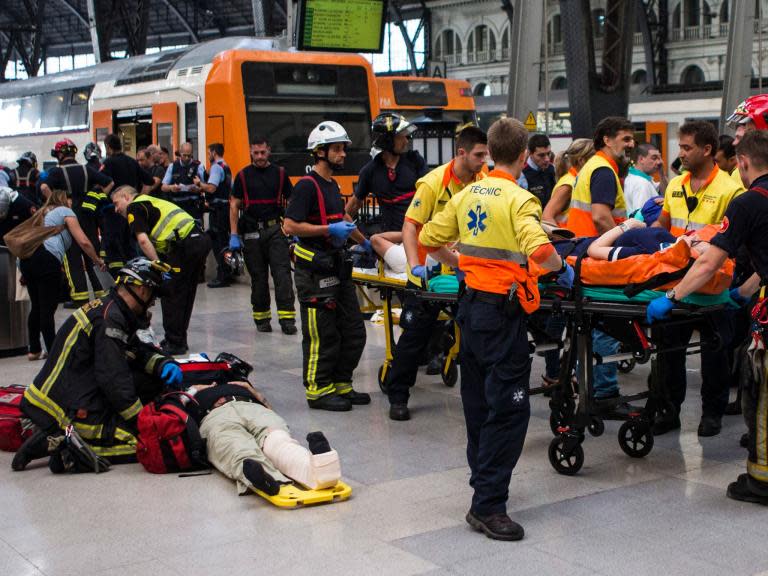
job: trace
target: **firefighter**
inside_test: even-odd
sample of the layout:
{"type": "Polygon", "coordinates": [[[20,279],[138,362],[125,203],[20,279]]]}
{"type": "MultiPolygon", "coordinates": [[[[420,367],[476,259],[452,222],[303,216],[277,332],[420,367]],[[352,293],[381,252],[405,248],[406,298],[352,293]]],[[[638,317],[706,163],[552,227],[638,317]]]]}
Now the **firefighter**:
{"type": "MultiPolygon", "coordinates": [[[[42,186],[43,194],[47,197],[52,189],[66,190],[72,199],[72,208],[82,229],[98,253],[100,248],[97,217],[98,199],[93,193],[94,186],[99,186],[106,195],[114,186],[112,179],[87,165],[80,165],[75,159],[78,147],[70,140],[65,138],[56,143],[50,154],[58,160],[59,165],[48,171],[48,177],[42,186]]],[[[89,300],[88,281],[89,279],[96,298],[103,297],[106,293],[90,259],[83,253],[78,244],[73,242],[67,253],[64,263],[64,268],[68,283],[73,307],[78,307],[89,300]]]]}
{"type": "Polygon", "coordinates": [[[165,337],[161,345],[166,355],[181,355],[188,351],[187,334],[197,289],[197,280],[205,264],[205,260],[210,247],[210,240],[190,215],[173,203],[145,194],[139,196],[135,188],[124,186],[113,192],[112,197],[117,212],[127,218],[130,229],[144,255],[151,260],[157,260],[159,256],[170,265],[179,270],[168,284],[167,290],[161,299],[165,337]]]}
{"type": "Polygon", "coordinates": [[[206,181],[201,180],[197,175],[193,180],[196,186],[200,187],[205,195],[205,200],[209,213],[209,227],[207,232],[211,239],[214,254],[217,264],[217,277],[206,285],[210,288],[217,288],[229,286],[231,282],[231,275],[223,261],[223,251],[228,247],[229,231],[229,201],[232,183],[232,174],[228,165],[224,160],[224,145],[219,143],[212,143],[208,148],[210,167],[210,172],[206,181]]]}
{"type": "Polygon", "coordinates": [[[284,200],[290,197],[293,189],[284,168],[270,162],[270,145],[264,137],[255,137],[250,146],[251,164],[239,172],[235,178],[229,208],[230,250],[243,249],[245,262],[251,277],[251,296],[252,316],[259,332],[271,332],[271,308],[268,276],[271,270],[274,285],[278,319],[283,333],[290,335],[296,334],[294,295],[288,242],[281,228],[284,200]]]}
{"type": "MultiPolygon", "coordinates": [[[[416,184],[416,193],[406,214],[403,226],[403,244],[407,259],[408,289],[425,289],[424,268],[427,253],[418,245],[418,235],[421,227],[437,215],[451,198],[471,183],[482,177],[482,170],[488,153],[486,134],[477,127],[469,126],[457,135],[454,159],[426,174],[416,184]]],[[[401,333],[394,351],[391,369],[384,377],[390,405],[389,417],[394,420],[404,421],[410,419],[410,412],[407,405],[410,394],[409,389],[414,385],[421,360],[437,325],[439,306],[418,300],[414,295],[407,295],[400,318],[401,333]]],[[[457,261],[456,255],[445,249],[433,254],[435,258],[455,267],[457,261]]]]}
{"type": "MultiPolygon", "coordinates": [[[[136,419],[144,403],[151,401],[167,385],[178,385],[181,381],[181,370],[173,360],[158,353],[154,347],[140,342],[135,332],[149,324],[148,311],[164,284],[164,276],[171,268],[160,261],[151,262],[142,258],[133,260],[119,273],[116,285],[104,299],[96,299],[76,311],[59,329],[45,365],[25,393],[21,403],[22,412],[39,428],[24,444],[14,457],[12,464],[14,470],[23,470],[31,460],[48,456],[48,438],[58,436],[71,424],[83,440],[88,443],[96,454],[116,463],[135,460],[136,442],[136,419]]],[[[51,458],[51,470],[58,471],[63,464],[51,458]]]]}
{"type": "Polygon", "coordinates": [[[768,236],[764,233],[768,225],[768,133],[764,130],[753,130],[743,134],[736,148],[739,171],[744,185],[750,187],[746,192],[733,199],[727,208],[718,234],[712,239],[710,248],[698,259],[677,286],[648,304],[647,315],[649,323],[667,317],[676,302],[693,293],[707,282],[721,267],[728,257],[734,258],[741,247],[745,247],[756,272],[739,287],[731,289],[731,299],[745,306],[760,288],[760,297],[752,312],[752,342],[749,352],[751,367],[749,381],[742,399],[745,415],[749,420],[747,473],[740,476],[728,486],[727,496],[737,500],[768,505],[768,371],[768,362],[766,354],[766,322],[768,303],[764,296],[768,279],[768,236]]]}
{"type": "Polygon", "coordinates": [[[17,161],[17,167],[11,173],[11,181],[12,187],[38,207],[42,205],[44,201],[43,197],[38,193],[37,183],[40,173],[37,167],[37,159],[35,153],[28,151],[20,155],[17,161]]]}
{"type": "Polygon", "coordinates": [[[203,191],[195,182],[195,178],[205,181],[205,171],[200,162],[193,157],[193,145],[189,142],[185,142],[180,149],[179,159],[175,160],[167,169],[162,181],[161,192],[168,194],[168,199],[181,208],[195,219],[202,229],[203,205],[203,191]]]}
{"type": "Polygon", "coordinates": [[[310,173],[297,183],[286,212],[284,227],[285,233],[299,237],[294,249],[296,264],[295,279],[302,319],[303,379],[310,408],[334,411],[348,411],[355,405],[370,404],[370,394],[356,392],[352,385],[352,376],[365,346],[366,332],[354,285],[351,279],[352,266],[344,248],[350,236],[361,245],[365,240],[353,223],[344,220],[344,202],[333,173],[344,168],[347,145],[352,143],[344,128],[334,121],[323,121],[314,128],[308,137],[308,148],[315,162],[310,173]]]}
{"type": "Polygon", "coordinates": [[[470,525],[490,538],[502,540],[520,540],[524,534],[523,528],[508,517],[506,509],[511,474],[522,451],[530,414],[528,393],[531,362],[526,325],[527,316],[538,308],[540,300],[535,270],[559,271],[558,284],[568,289],[572,284],[575,272],[556,252],[540,224],[542,209],[539,200],[516,183],[524,165],[528,133],[522,123],[513,119],[500,119],[488,131],[488,148],[496,166],[482,181],[471,184],[452,197],[443,210],[423,226],[418,240],[431,251],[457,240],[460,252],[458,266],[468,288],[460,300],[457,319],[461,332],[461,394],[467,429],[467,456],[471,472],[470,483],[474,490],[472,505],[465,519],[470,525]]]}

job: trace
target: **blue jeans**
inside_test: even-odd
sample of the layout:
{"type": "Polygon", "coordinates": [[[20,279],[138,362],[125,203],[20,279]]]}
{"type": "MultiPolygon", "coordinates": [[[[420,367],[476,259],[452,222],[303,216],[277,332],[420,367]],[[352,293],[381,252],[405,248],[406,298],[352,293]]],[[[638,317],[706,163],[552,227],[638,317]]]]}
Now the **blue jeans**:
{"type": "MultiPolygon", "coordinates": [[[[594,398],[598,399],[615,396],[619,394],[618,380],[617,379],[618,369],[616,361],[605,364],[601,364],[593,366],[593,386],[594,398]]],[[[615,339],[602,332],[597,330],[592,330],[593,348],[593,353],[602,356],[608,356],[618,353],[619,347],[619,342],[615,339]]]]}

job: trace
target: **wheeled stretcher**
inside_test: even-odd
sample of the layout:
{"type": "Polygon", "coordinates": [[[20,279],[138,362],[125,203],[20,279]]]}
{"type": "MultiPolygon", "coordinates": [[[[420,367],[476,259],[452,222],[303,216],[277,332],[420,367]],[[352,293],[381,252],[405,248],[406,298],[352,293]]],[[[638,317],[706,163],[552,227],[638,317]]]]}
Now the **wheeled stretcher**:
{"type": "MultiPolygon", "coordinates": [[[[395,344],[394,327],[398,322],[398,317],[395,313],[395,297],[401,303],[404,299],[407,283],[407,275],[389,272],[385,267],[383,260],[379,259],[377,269],[368,269],[354,268],[352,276],[362,300],[361,311],[371,313],[379,310],[382,312],[385,335],[385,358],[378,372],[378,381],[380,389],[386,394],[386,377],[392,363],[395,344]],[[369,290],[378,291],[381,303],[376,302],[369,290]]],[[[452,302],[446,302],[440,319],[452,323],[452,329],[447,331],[442,345],[445,352],[445,358],[441,372],[441,376],[445,385],[451,387],[455,385],[458,379],[457,359],[459,350],[459,331],[453,320],[456,299],[454,293],[452,302]]]]}

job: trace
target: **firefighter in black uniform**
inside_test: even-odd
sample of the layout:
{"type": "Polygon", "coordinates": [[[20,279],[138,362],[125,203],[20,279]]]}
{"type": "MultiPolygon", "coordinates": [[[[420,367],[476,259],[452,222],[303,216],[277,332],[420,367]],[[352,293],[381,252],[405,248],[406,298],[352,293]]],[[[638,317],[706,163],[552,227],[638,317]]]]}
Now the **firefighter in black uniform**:
{"type": "Polygon", "coordinates": [[[40,173],[37,167],[37,160],[36,156],[33,152],[29,151],[22,154],[17,160],[17,167],[11,171],[11,186],[26,198],[34,203],[38,207],[42,205],[44,200],[38,192],[37,183],[40,173]]]}
{"type": "Polygon", "coordinates": [[[294,295],[288,241],[281,228],[284,200],[291,196],[292,186],[283,168],[269,162],[270,150],[268,142],[262,138],[256,138],[251,144],[250,151],[252,163],[239,172],[234,181],[229,214],[230,237],[229,246],[230,250],[244,249],[244,257],[251,279],[251,295],[252,315],[258,331],[271,333],[271,308],[268,275],[271,269],[277,304],[278,319],[283,333],[291,335],[296,333],[294,295]]]}
{"type": "Polygon", "coordinates": [[[344,204],[338,184],[332,179],[333,172],[343,169],[347,146],[351,141],[343,127],[336,122],[324,121],[314,128],[307,141],[314,160],[313,170],[296,184],[285,215],[284,229],[287,234],[297,236],[299,240],[294,249],[296,264],[295,279],[302,319],[303,377],[308,403],[311,408],[346,412],[354,405],[370,404],[370,395],[353,391],[352,376],[362,354],[366,340],[366,332],[351,274],[351,260],[347,260],[344,246],[350,236],[360,243],[365,240],[353,223],[344,220],[344,204]]]}
{"type": "Polygon", "coordinates": [[[745,389],[742,399],[745,417],[748,421],[749,434],[747,472],[728,486],[727,496],[738,500],[768,505],[768,389],[768,357],[766,353],[768,334],[768,300],[765,295],[768,284],[768,236],[765,232],[768,227],[768,131],[753,130],[744,134],[736,148],[740,177],[749,190],[732,200],[726,210],[719,233],[711,240],[711,246],[695,263],[678,285],[663,296],[649,302],[647,314],[649,323],[667,317],[676,302],[688,296],[706,283],[721,267],[728,257],[734,258],[741,247],[745,247],[756,273],[739,287],[731,289],[731,299],[742,305],[747,305],[755,293],[760,290],[758,302],[752,309],[752,343],[749,350],[751,368],[743,382],[745,389]]]}
{"type": "MultiPolygon", "coordinates": [[[[31,460],[48,456],[48,437],[58,436],[70,424],[97,455],[114,462],[134,461],[136,448],[136,419],[144,403],[151,401],[167,385],[178,385],[181,381],[181,369],[172,359],[158,353],[156,348],[139,340],[135,331],[149,325],[148,309],[152,306],[170,266],[161,262],[151,262],[143,258],[133,260],[119,273],[116,287],[103,299],[96,299],[76,311],[60,328],[45,364],[25,393],[21,405],[22,412],[40,429],[18,450],[12,464],[13,470],[23,470],[31,460]]],[[[51,470],[60,471],[61,462],[55,462],[55,456],[51,461],[51,470]]]]}
{"type": "MultiPolygon", "coordinates": [[[[417,151],[409,150],[409,137],[418,128],[403,117],[392,113],[382,113],[376,117],[372,125],[373,146],[381,151],[361,169],[358,182],[354,195],[349,198],[346,205],[346,212],[353,220],[369,194],[373,194],[377,200],[382,218],[382,232],[402,232],[404,218],[416,190],[416,181],[427,172],[426,161],[417,151]]],[[[387,237],[390,241],[397,243],[402,242],[401,238],[387,237]]]]}
{"type": "Polygon", "coordinates": [[[201,188],[195,184],[195,177],[204,182],[205,178],[205,171],[201,163],[193,158],[193,148],[191,143],[187,142],[180,147],[180,157],[169,166],[163,179],[161,188],[162,192],[168,194],[167,198],[192,216],[202,229],[203,207],[203,198],[201,188]]]}
{"type": "Polygon", "coordinates": [[[206,183],[196,176],[193,182],[204,191],[206,204],[209,212],[209,224],[208,231],[217,265],[217,277],[206,285],[210,288],[217,288],[229,286],[231,282],[231,273],[223,261],[223,251],[227,248],[229,241],[229,199],[232,186],[232,174],[230,168],[224,160],[224,145],[219,143],[215,143],[208,146],[210,169],[206,183]]]}
{"type": "Polygon", "coordinates": [[[118,213],[126,217],[131,231],[144,255],[151,260],[157,260],[159,255],[166,262],[179,270],[170,281],[161,301],[165,339],[161,344],[165,353],[169,355],[185,354],[188,350],[187,335],[197,289],[197,280],[205,264],[205,260],[210,248],[210,241],[192,217],[173,203],[145,194],[139,195],[134,188],[123,186],[111,194],[118,213]]]}
{"type": "MultiPolygon", "coordinates": [[[[82,229],[98,253],[100,247],[97,218],[98,198],[92,194],[94,186],[100,186],[107,195],[114,185],[111,178],[87,165],[78,164],[75,158],[77,151],[76,145],[70,139],[63,139],[56,143],[51,155],[59,160],[59,165],[49,170],[47,179],[42,186],[43,194],[47,195],[53,189],[67,190],[72,199],[72,208],[82,229]]],[[[91,283],[96,298],[107,295],[96,273],[93,263],[82,251],[77,243],[73,242],[66,255],[64,267],[70,290],[70,296],[75,307],[89,301],[89,295],[86,274],[91,283]]]]}

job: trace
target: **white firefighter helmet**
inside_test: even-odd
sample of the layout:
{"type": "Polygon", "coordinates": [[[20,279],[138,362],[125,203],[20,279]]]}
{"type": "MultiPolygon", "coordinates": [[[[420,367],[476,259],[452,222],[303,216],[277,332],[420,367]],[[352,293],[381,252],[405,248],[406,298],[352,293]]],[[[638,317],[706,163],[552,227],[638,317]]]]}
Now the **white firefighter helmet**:
{"type": "Polygon", "coordinates": [[[308,138],[308,144],[307,149],[313,151],[322,146],[337,143],[343,143],[350,144],[352,142],[343,126],[336,122],[332,121],[323,121],[312,130],[308,138]]]}

